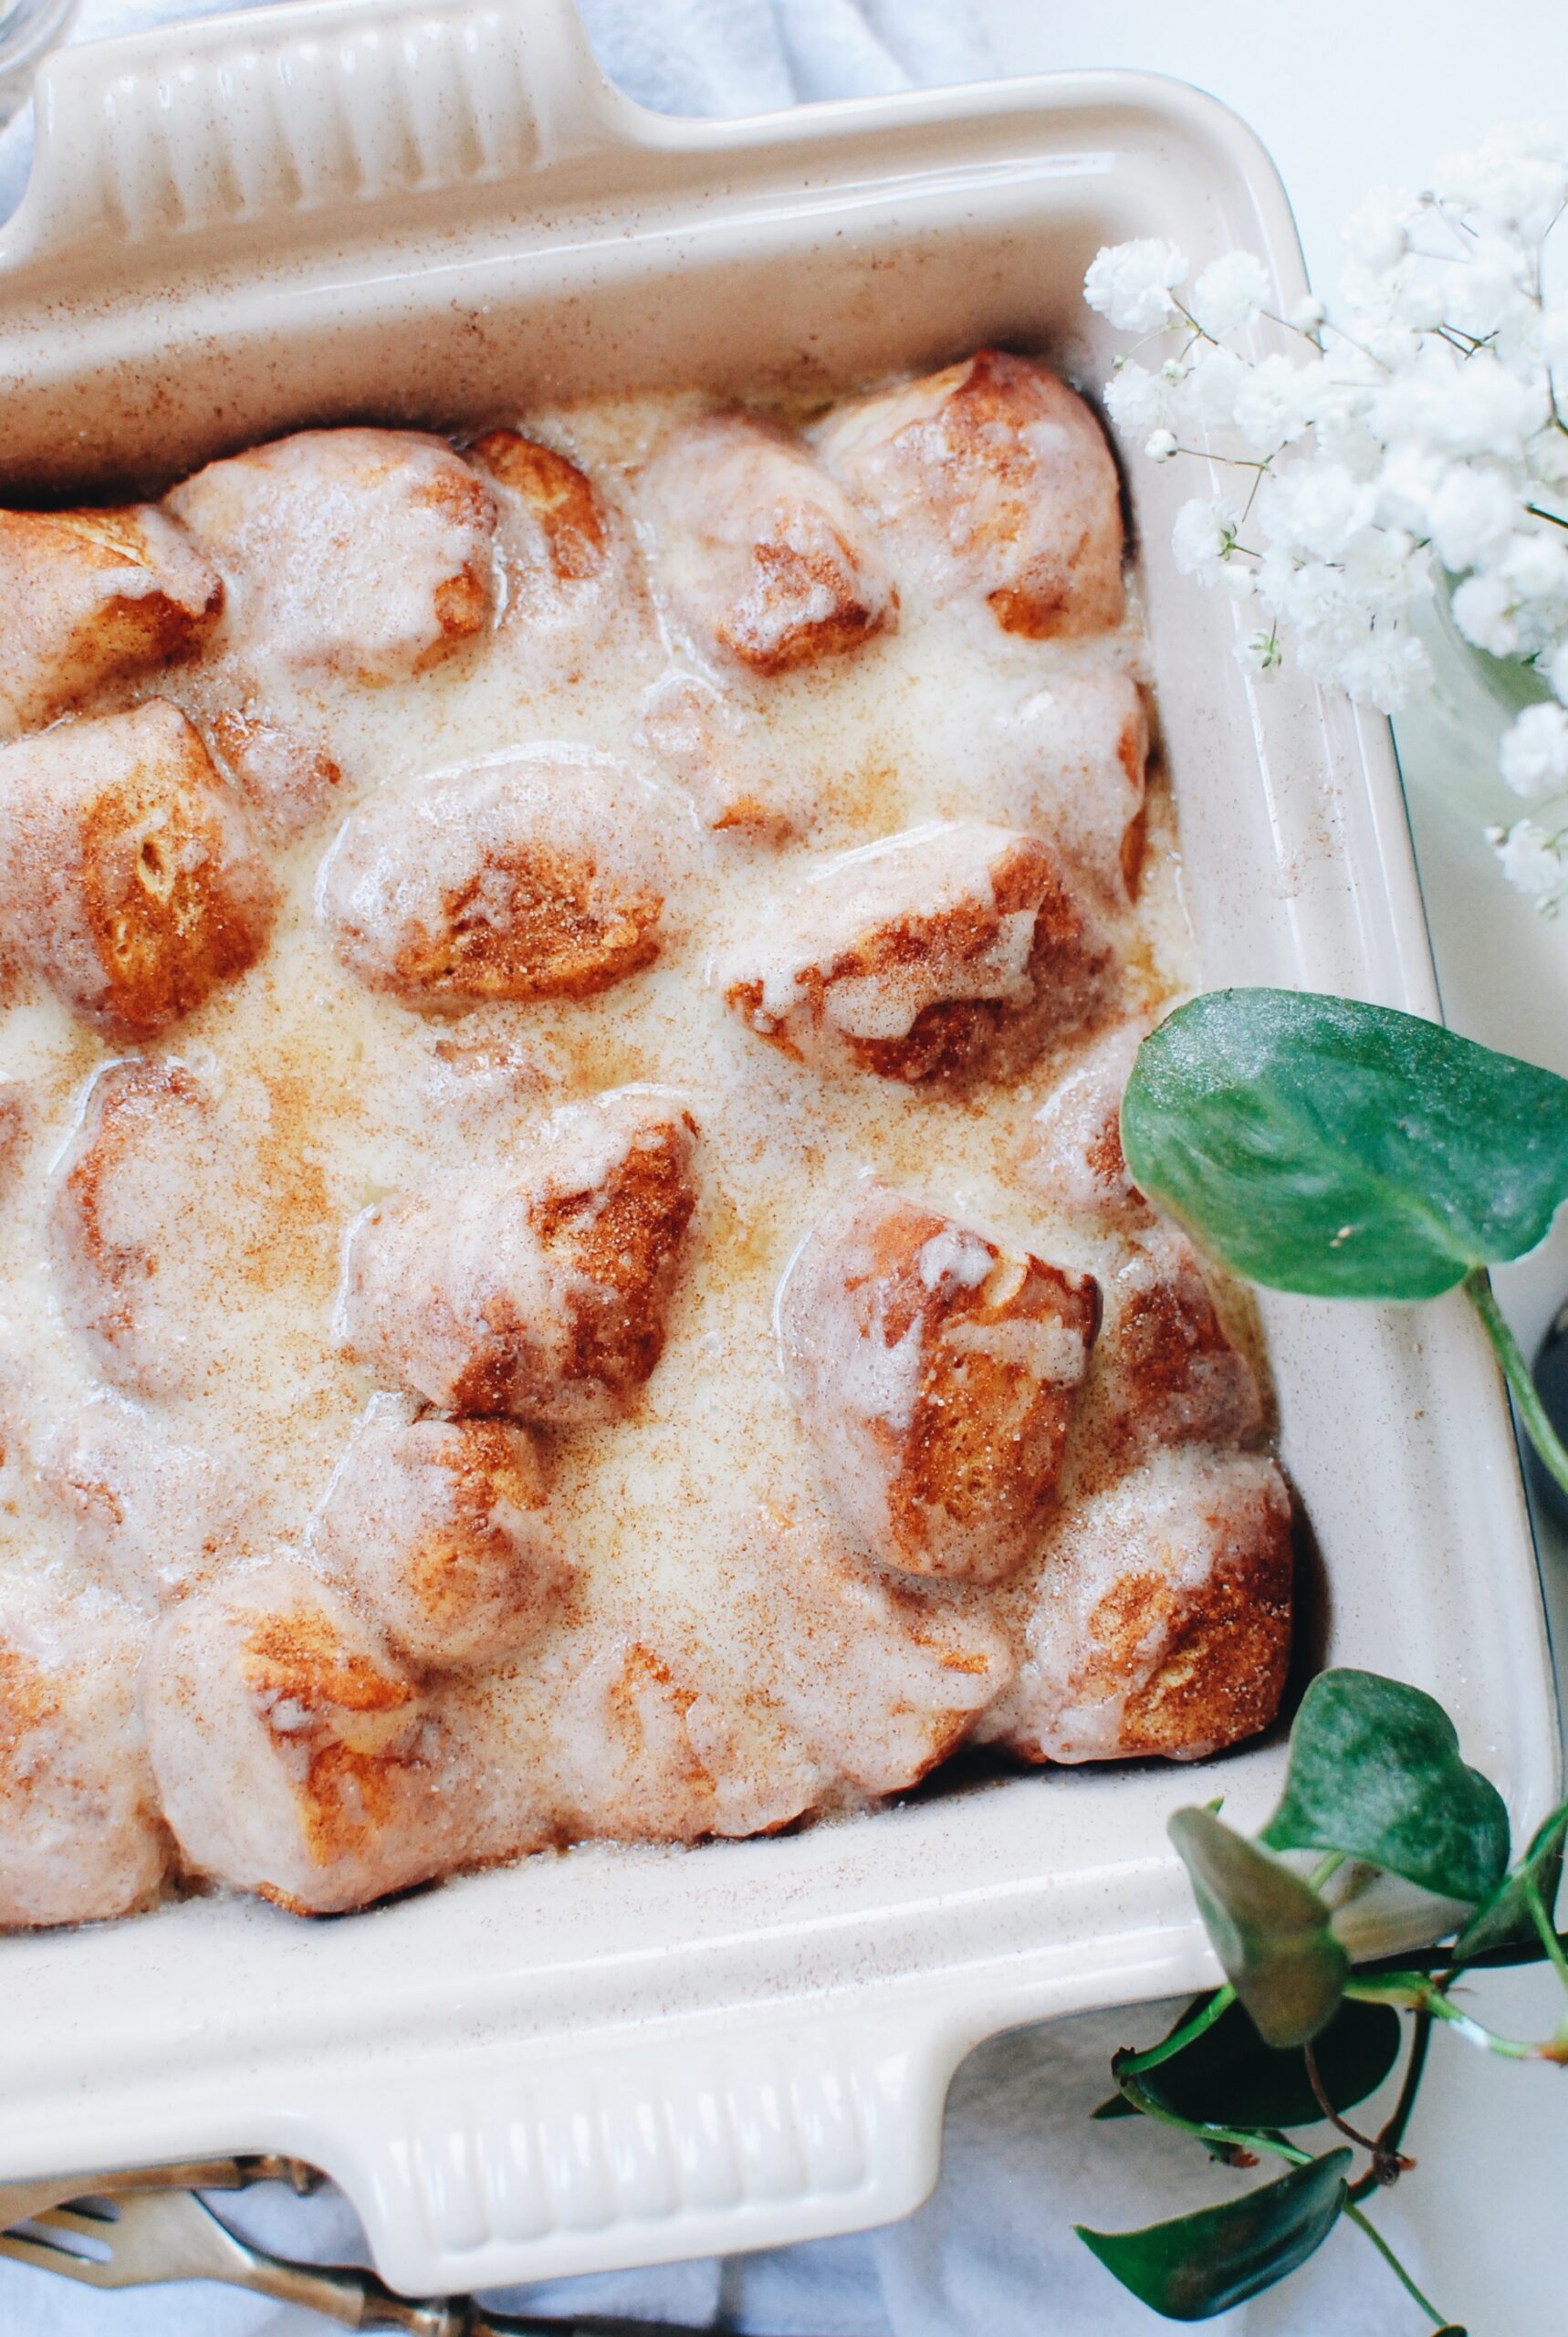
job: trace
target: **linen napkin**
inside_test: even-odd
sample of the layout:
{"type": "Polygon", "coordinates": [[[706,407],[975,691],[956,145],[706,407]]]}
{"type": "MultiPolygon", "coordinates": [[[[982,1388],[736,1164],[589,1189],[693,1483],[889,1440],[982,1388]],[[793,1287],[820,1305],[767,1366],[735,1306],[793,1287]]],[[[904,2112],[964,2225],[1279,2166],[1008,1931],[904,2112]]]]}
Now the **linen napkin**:
{"type": "MultiPolygon", "coordinates": [[[[1111,2051],[1159,2035],[1173,2008],[1092,2015],[989,2041],[960,2069],[948,2103],[941,2183],[926,2206],[904,2221],[869,2233],[725,2259],[708,2259],[495,2292],[486,2300],[514,2311],[616,2313],[780,2337],[1149,2337],[1159,2323],[1113,2281],[1072,2233],[1073,2222],[1128,2228],[1228,2196],[1238,2179],[1144,2121],[1093,2125],[1089,2113],[1108,2091],[1111,2051]]],[[[663,112],[718,116],[768,111],[795,102],[984,79],[997,68],[969,0],[580,0],[588,31],[605,70],[633,97],[663,112]]],[[[0,2337],[322,2337],[322,2319],[208,2284],[101,2295],[0,2260],[0,2337]]],[[[1288,2285],[1210,2322],[1216,2337],[1415,2337],[1427,2326],[1354,2231],[1344,2226],[1288,2285]]],[[[248,2237],[279,2253],[340,2262],[368,2260],[356,2217],[333,2188],[304,2202],[275,2185],[242,2197],[214,2196],[214,2206],[248,2237]]],[[[217,8],[175,0],[81,0],[68,37],[100,38],[217,8]]],[[[0,217],[19,200],[32,145],[26,110],[0,136],[0,217]]],[[[1378,2221],[1419,2277],[1419,2250],[1396,2196],[1377,2206],[1378,2221]]]]}

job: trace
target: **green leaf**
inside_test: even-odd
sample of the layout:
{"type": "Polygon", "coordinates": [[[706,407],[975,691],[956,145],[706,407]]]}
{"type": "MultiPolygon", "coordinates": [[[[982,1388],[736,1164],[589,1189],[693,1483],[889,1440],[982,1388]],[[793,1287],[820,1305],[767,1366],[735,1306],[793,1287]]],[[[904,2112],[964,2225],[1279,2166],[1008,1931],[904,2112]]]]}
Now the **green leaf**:
{"type": "Polygon", "coordinates": [[[1520,1256],[1542,1240],[1568,1191],[1568,1081],[1397,1011],[1325,996],[1260,989],[1207,993],[1176,1011],[1141,1046],[1123,1104],[1123,1148],[1135,1181],[1237,1273],[1270,1287],[1318,1295],[1417,1300],[1448,1290],[1471,1266],[1520,1256]]]}
{"type": "Polygon", "coordinates": [[[1265,2042],[1281,2049],[1300,2046],[1316,2036],[1334,2015],[1350,1969],[1347,1954],[1331,1932],[1329,1911],[1304,1880],[1201,1808],[1179,1809],[1169,1822],[1169,1834],[1188,1869],[1198,1907],[1220,1963],[1265,2042]]]}
{"type": "Polygon", "coordinates": [[[1307,2259],[1329,2235],[1345,2202],[1351,2150],[1343,2147],[1225,2204],[1132,2232],[1110,2233],[1074,2227],[1097,2258],[1140,2300],[1168,2319],[1191,2321],[1212,2317],[1276,2284],[1307,2259]]]}
{"type": "MultiPolygon", "coordinates": [[[[1233,2128],[1284,2130],[1317,2122],[1325,2116],[1313,2091],[1301,2049],[1280,2049],[1265,2044],[1243,2007],[1234,2004],[1215,2024],[1172,2059],[1139,2073],[1137,2084],[1158,2103],[1188,2121],[1233,2128]]],[[[1398,2014],[1389,2007],[1345,2001],[1312,2043],[1320,2079],[1333,2108],[1342,2114],[1369,2096],[1384,2081],[1399,2056],[1403,2031],[1398,2014]]],[[[1120,2092],[1093,2113],[1097,2118],[1140,2114],[1134,2104],[1120,2092]]]]}
{"type": "Polygon", "coordinates": [[[1276,1850],[1300,1849],[1338,1851],[1384,1869],[1445,1897],[1473,1903],[1489,1898],[1504,1873],[1509,1858],[1509,1824],[1504,1803],[1490,1782],[1461,1761],[1454,1725],[1437,1701],[1417,1689],[1364,1671],[1341,1669],[1321,1674],[1309,1687],[1292,1728],[1284,1797],[1259,1839],[1276,1850]]]}
{"type": "Polygon", "coordinates": [[[1568,1803],[1552,1812],[1538,1829],[1521,1862],[1475,1911],[1456,1941],[1451,1954],[1455,1962],[1463,1962],[1477,1954],[1521,1946],[1532,1946],[1544,1957],[1545,1951],[1524,1894],[1527,1877],[1534,1881],[1549,1921],[1553,1919],[1562,1877],[1565,1840],[1568,1837],[1568,1803]]]}

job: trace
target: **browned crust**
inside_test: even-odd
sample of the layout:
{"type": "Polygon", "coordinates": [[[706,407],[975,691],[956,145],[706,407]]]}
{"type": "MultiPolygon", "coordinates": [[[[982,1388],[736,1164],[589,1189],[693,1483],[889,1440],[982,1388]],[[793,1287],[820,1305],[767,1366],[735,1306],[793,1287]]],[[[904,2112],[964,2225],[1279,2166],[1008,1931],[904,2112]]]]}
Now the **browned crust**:
{"type": "Polygon", "coordinates": [[[1003,916],[1033,908],[1035,923],[1029,964],[1030,1000],[1015,1005],[1003,1000],[961,999],[935,1001],[919,1011],[906,1034],[883,1041],[836,1031],[835,1041],[856,1067],[910,1085],[958,1078],[982,1065],[1006,1026],[1033,1020],[1042,1008],[1051,1029],[1064,1031],[1083,1022],[1101,1005],[1111,952],[1091,937],[1046,845],[1025,836],[991,870],[993,901],[969,900],[935,916],[911,916],[890,920],[823,966],[803,969],[797,979],[805,999],[780,1019],[765,1011],[760,980],[730,984],[725,999],[753,1032],[800,1062],[808,1054],[789,1025],[800,1021],[819,1031],[827,1020],[826,991],[838,980],[871,979],[928,963],[934,956],[970,962],[995,946],[1003,916]]]}
{"type": "Polygon", "coordinates": [[[304,1754],[308,1774],[296,1791],[301,1836],[313,1864],[320,1868],[361,1850],[399,1820],[406,1806],[403,1781],[410,1764],[388,1747],[397,1742],[417,1700],[413,1684],[363,1653],[346,1647],[326,1616],[303,1608],[262,1618],[245,1640],[241,1673],[248,1692],[265,1707],[288,1703],[311,1716],[308,1727],[290,1727],[287,1741],[304,1754]]]}
{"type": "MultiPolygon", "coordinates": [[[[441,1624],[464,1619],[499,1585],[518,1578],[517,1556],[511,1535],[495,1513],[503,1503],[523,1509],[540,1509],[546,1499],[544,1474],[532,1441],[512,1422],[493,1419],[467,1419],[444,1425],[429,1461],[447,1472],[450,1514],[444,1526],[423,1535],[409,1549],[401,1569],[411,1598],[439,1634],[441,1624]]],[[[519,1592],[531,1581],[531,1570],[525,1568],[519,1592]]]]}
{"type": "Polygon", "coordinates": [[[546,1248],[564,1257],[590,1286],[573,1303],[571,1355],[564,1377],[598,1382],[625,1397],[648,1380],[663,1354],[667,1305],[678,1261],[695,1205],[688,1148],[698,1130],[690,1114],[682,1114],[680,1124],[641,1132],[603,1186],[592,1190],[536,1201],[530,1219],[546,1248]]]}
{"type": "Polygon", "coordinates": [[[504,854],[488,853],[471,877],[442,896],[442,925],[434,932],[423,931],[399,951],[387,986],[409,997],[457,1003],[498,999],[591,998],[654,962],[660,951],[664,895],[648,888],[628,887],[601,869],[594,858],[535,844],[504,854]],[[506,889],[503,907],[496,914],[497,878],[506,889]]]}
{"type": "Polygon", "coordinates": [[[103,990],[84,1006],[90,1018],[110,1034],[139,1041],[152,1039],[204,1001],[215,988],[249,969],[263,956],[270,933],[275,901],[268,886],[232,887],[225,882],[227,834],[216,809],[194,791],[169,790],[146,771],[105,789],[84,810],[82,823],[82,902],[85,919],[103,969],[103,990]],[[159,834],[134,838],[150,815],[162,815],[159,834]]]}
{"type": "MultiPolygon", "coordinates": [[[[490,596],[489,578],[486,565],[477,555],[436,586],[433,603],[439,634],[416,661],[413,670],[423,673],[444,660],[465,641],[480,634],[487,622],[490,596]]],[[[444,464],[417,487],[414,501],[424,503],[460,528],[477,529],[487,542],[495,525],[494,502],[484,484],[454,456],[449,466],[444,464]]]]}
{"type": "Polygon", "coordinates": [[[988,603],[1003,631],[1034,640],[1081,634],[1115,625],[1121,620],[1125,602],[1120,565],[1123,549],[1118,483],[1109,449],[1087,408],[1056,375],[1036,362],[991,347],[976,352],[943,409],[939,426],[945,464],[955,474],[960,492],[978,490],[985,480],[999,480],[1009,502],[1018,513],[1042,491],[1040,458],[1023,435],[1030,425],[1044,419],[1070,428],[1084,448],[1096,452],[1103,473],[1102,526],[1086,522],[1073,543],[1048,559],[1037,559],[1014,578],[988,593],[988,603]]]}
{"type": "Polygon", "coordinates": [[[1090,1347],[1100,1326],[1100,1291],[1092,1277],[1071,1275],[1029,1253],[1010,1259],[988,1242],[993,1265],[983,1284],[944,1293],[923,1280],[919,1262],[925,1243],[950,1228],[948,1221],[914,1203],[901,1203],[881,1219],[870,1235],[869,1271],[846,1281],[852,1290],[869,1281],[878,1284],[882,1336],[892,1348],[919,1323],[923,1372],[909,1428],[901,1437],[884,1426],[883,1440],[894,1466],[886,1496],[898,1563],[927,1576],[993,1581],[1014,1570],[1029,1556],[1032,1538],[1050,1513],[1081,1386],[1043,1383],[1022,1368],[973,1347],[956,1347],[940,1335],[957,1326],[1035,1322],[1073,1332],[1090,1347]],[[984,1535],[987,1560],[950,1556],[933,1532],[933,1513],[959,1538],[984,1535]]]}
{"type": "Polygon", "coordinates": [[[32,1130],[33,1116],[27,1091],[21,1083],[0,1079],[0,1199],[5,1197],[16,1180],[23,1152],[32,1130]]]}
{"type": "Polygon", "coordinates": [[[1112,1688],[1153,1631],[1164,1641],[1158,1665],[1128,1698],[1123,1713],[1120,1749],[1124,1755],[1176,1755],[1220,1749],[1258,1733],[1273,1720],[1284,1691],[1290,1658],[1293,1560],[1288,1504],[1269,1504],[1255,1537],[1216,1573],[1198,1594],[1181,1598],[1157,1574],[1130,1575],[1097,1603],[1089,1619],[1090,1630],[1105,1647],[1094,1669],[1112,1688]]]}
{"type": "Polygon", "coordinates": [[[485,435],[468,449],[468,456],[501,485],[520,495],[541,530],[552,571],[563,582],[586,581],[603,566],[610,545],[607,516],[591,480],[575,464],[556,450],[508,429],[496,429],[485,435]]]}
{"type": "Polygon", "coordinates": [[[64,1710],[63,1682],[51,1677],[23,1651],[0,1640],[0,1794],[14,1804],[30,1797],[37,1778],[37,1765],[24,1758],[24,1748],[33,1733],[58,1722],[64,1710]]]}
{"type": "Polygon", "coordinates": [[[33,721],[63,711],[111,674],[135,672],[187,655],[214,628],[225,604],[222,577],[189,547],[201,581],[198,590],[184,595],[163,585],[142,594],[107,593],[91,612],[72,618],[61,597],[65,586],[94,574],[110,575],[130,567],[153,573],[159,569],[134,507],[100,510],[77,509],[53,513],[0,510],[0,580],[9,601],[9,622],[44,666],[26,712],[33,721]]]}
{"type": "Polygon", "coordinates": [[[1113,1375],[1114,1399],[1103,1434],[1105,1455],[1124,1457],[1163,1444],[1188,1441],[1242,1442],[1257,1437],[1264,1423],[1262,1399],[1252,1367],[1227,1336],[1206,1278],[1189,1254],[1168,1274],[1128,1293],[1118,1307],[1102,1352],[1113,1375]]]}
{"type": "Polygon", "coordinates": [[[893,595],[882,608],[873,608],[855,588],[857,563],[852,550],[836,529],[829,529],[835,550],[821,548],[805,549],[779,540],[760,540],[752,548],[756,596],[766,607],[779,600],[802,599],[825,590],[833,604],[822,617],[802,618],[782,629],[748,613],[749,595],[716,623],[717,641],[736,659],[759,676],[774,677],[822,658],[849,654],[884,627],[896,603],[893,595]]]}
{"type": "Polygon", "coordinates": [[[323,803],[341,783],[341,769],[322,746],[262,717],[234,709],[222,709],[212,718],[209,727],[211,739],[245,795],[265,816],[277,817],[268,766],[282,763],[287,767],[290,792],[299,805],[312,810],[323,803]]]}

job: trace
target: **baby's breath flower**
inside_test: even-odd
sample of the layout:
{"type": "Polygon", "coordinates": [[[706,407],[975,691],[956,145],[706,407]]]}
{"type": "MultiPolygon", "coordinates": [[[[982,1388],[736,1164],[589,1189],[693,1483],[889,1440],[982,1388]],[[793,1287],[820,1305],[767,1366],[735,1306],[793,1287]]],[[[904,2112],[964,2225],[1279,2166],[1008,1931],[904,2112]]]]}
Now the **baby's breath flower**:
{"type": "Polygon", "coordinates": [[[1549,702],[1533,705],[1523,709],[1504,737],[1500,752],[1500,769],[1506,784],[1518,795],[1529,799],[1568,790],[1568,707],[1549,702]]]}
{"type": "Polygon", "coordinates": [[[1177,568],[1182,573],[1197,575],[1207,583],[1215,581],[1235,547],[1240,514],[1223,498],[1197,498],[1186,503],[1178,513],[1173,529],[1173,551],[1177,568]]]}
{"type": "Polygon", "coordinates": [[[1203,330],[1218,339],[1251,322],[1271,296],[1270,280],[1262,261],[1250,252],[1232,251],[1211,262],[1198,276],[1189,303],[1190,312],[1203,330]]]}
{"type": "Polygon", "coordinates": [[[1521,459],[1525,440],[1544,421],[1547,403],[1544,383],[1520,383],[1489,350],[1462,360],[1444,343],[1428,341],[1412,362],[1370,401],[1369,419],[1385,445],[1405,440],[1457,456],[1490,455],[1503,459],[1521,459]]]}
{"type": "Polygon", "coordinates": [[[1086,303],[1120,330],[1144,333],[1159,328],[1174,311],[1170,292],[1185,281],[1188,264],[1176,246],[1160,239],[1142,238],[1101,249],[1086,274],[1084,289],[1086,303]]]}
{"type": "Polygon", "coordinates": [[[1116,427],[1132,436],[1145,437],[1156,428],[1169,427],[1175,410],[1172,386],[1164,377],[1129,360],[1123,362],[1103,392],[1106,410],[1116,427]]]}
{"type": "Polygon", "coordinates": [[[1568,878],[1568,864],[1564,860],[1560,838],[1531,821],[1524,820],[1503,831],[1493,847],[1506,877],[1520,892],[1543,899],[1556,895],[1568,878]]]}
{"type": "Polygon", "coordinates": [[[1426,529],[1446,569],[1456,574],[1488,561],[1500,553],[1513,531],[1520,511],[1518,493],[1505,471],[1489,462],[1436,465],[1425,501],[1426,529]]]}
{"type": "Polygon", "coordinates": [[[1321,460],[1293,464],[1276,470],[1260,489],[1257,508],[1267,533],[1308,553],[1330,560],[1343,554],[1354,535],[1372,523],[1376,508],[1376,487],[1359,479],[1343,465],[1321,460]]]}
{"type": "Polygon", "coordinates": [[[1400,627],[1379,625],[1357,641],[1329,655],[1311,655],[1311,644],[1303,645],[1302,664],[1321,680],[1333,683],[1359,702],[1368,703],[1387,716],[1399,712],[1430,685],[1431,675],[1426,651],[1418,639],[1400,627]]]}
{"type": "Polygon", "coordinates": [[[1321,361],[1312,360],[1305,363],[1274,351],[1247,370],[1247,378],[1238,385],[1233,403],[1234,423],[1248,444],[1260,451],[1291,444],[1302,435],[1313,420],[1321,361]]]}
{"type": "Polygon", "coordinates": [[[1496,656],[1508,657],[1519,650],[1521,639],[1507,586],[1497,577],[1477,573],[1468,576],[1456,587],[1451,597],[1452,614],[1460,633],[1476,646],[1496,656]]]}
{"type": "Polygon", "coordinates": [[[1438,164],[1436,183],[1440,198],[1458,211],[1472,214],[1493,229],[1511,232],[1530,246],[1543,238],[1568,200],[1568,157],[1544,125],[1522,125],[1494,131],[1479,148],[1445,157],[1438,164]]]}
{"type": "MultiPolygon", "coordinates": [[[[1454,621],[1463,637],[1496,657],[1531,662],[1554,696],[1519,715],[1500,749],[1500,777],[1524,798],[1568,797],[1568,299],[1544,262],[1542,241],[1568,207],[1568,151],[1543,131],[1504,131],[1440,166],[1433,194],[1385,189],[1369,197],[1349,222],[1340,304],[1332,321],[1316,298],[1294,303],[1286,320],[1301,338],[1246,358],[1227,340],[1266,315],[1272,291],[1261,260],[1242,250],[1209,261],[1180,307],[1187,263],[1170,245],[1148,239],[1101,252],[1085,282],[1090,304],[1131,332],[1171,329],[1173,354],[1154,373],[1120,359],[1106,401],[1115,426],[1162,463],[1199,443],[1242,477],[1249,457],[1258,474],[1244,513],[1222,497],[1196,497],[1179,509],[1171,540],[1177,570],[1256,607],[1262,620],[1235,651],[1249,672],[1274,672],[1288,644],[1302,673],[1391,713],[1431,684],[1426,652],[1409,620],[1446,574],[1454,621]],[[1178,345],[1173,329],[1184,320],[1198,328],[1178,345]]],[[[1551,914],[1568,894],[1568,833],[1521,820],[1488,836],[1507,875],[1551,914]]]]}
{"type": "Polygon", "coordinates": [[[1509,588],[1516,603],[1531,601],[1568,602],[1568,534],[1541,528],[1513,534],[1488,566],[1509,588]]]}
{"type": "Polygon", "coordinates": [[[1236,399],[1249,378],[1249,368],[1236,351],[1219,343],[1202,343],[1195,353],[1183,391],[1183,408],[1198,427],[1232,424],[1236,399]]]}
{"type": "Polygon", "coordinates": [[[1508,320],[1528,281],[1526,256],[1517,242],[1500,236],[1482,236],[1470,245],[1467,256],[1449,264],[1444,271],[1443,303],[1437,321],[1446,320],[1465,333],[1482,339],[1497,333],[1508,320]]]}
{"type": "Polygon", "coordinates": [[[1352,213],[1343,229],[1343,239],[1353,257],[1369,268],[1382,270],[1394,267],[1408,249],[1410,225],[1419,210],[1419,198],[1409,191],[1383,188],[1373,190],[1352,213]]]}
{"type": "Polygon", "coordinates": [[[1262,676],[1270,676],[1277,672],[1282,662],[1282,650],[1275,629],[1253,631],[1236,645],[1233,655],[1245,671],[1262,676]]]}

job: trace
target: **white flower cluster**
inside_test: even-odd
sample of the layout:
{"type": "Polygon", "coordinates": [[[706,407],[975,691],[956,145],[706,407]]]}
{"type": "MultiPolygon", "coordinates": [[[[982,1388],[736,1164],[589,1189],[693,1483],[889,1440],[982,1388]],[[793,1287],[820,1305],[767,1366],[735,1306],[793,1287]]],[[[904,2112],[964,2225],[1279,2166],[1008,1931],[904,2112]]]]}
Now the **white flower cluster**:
{"type": "Polygon", "coordinates": [[[1263,262],[1243,250],[1212,260],[1189,286],[1188,259],[1170,244],[1147,237],[1101,251],[1085,276],[1085,299],[1114,326],[1155,342],[1151,363],[1121,357],[1104,395],[1113,422],[1156,461],[1197,454],[1236,477],[1235,492],[1186,502],[1173,532],[1178,568],[1228,592],[1254,616],[1237,655],[1260,673],[1280,665],[1287,644],[1306,673],[1390,714],[1431,685],[1430,663],[1410,620],[1440,581],[1457,629],[1479,651],[1513,663],[1524,707],[1502,740],[1501,779],[1542,814],[1488,831],[1506,875],[1549,911],[1568,890],[1568,292],[1549,288],[1545,246],[1568,204],[1568,152],[1542,131],[1519,130],[1443,161],[1431,191],[1375,193],[1348,222],[1341,306],[1332,320],[1315,299],[1278,316],[1263,262]]]}

